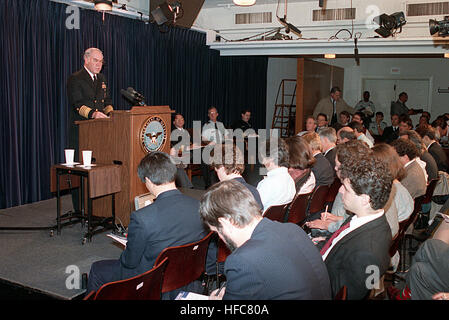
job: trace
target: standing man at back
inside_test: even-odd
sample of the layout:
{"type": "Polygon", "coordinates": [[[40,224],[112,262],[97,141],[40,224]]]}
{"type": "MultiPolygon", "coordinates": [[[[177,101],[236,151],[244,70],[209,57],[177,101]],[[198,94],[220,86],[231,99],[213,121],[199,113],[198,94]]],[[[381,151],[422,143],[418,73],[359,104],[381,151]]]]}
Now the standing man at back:
{"type": "Polygon", "coordinates": [[[352,114],[354,113],[354,109],[347,104],[342,98],[342,92],[339,87],[333,87],[330,92],[329,96],[324,98],[319,101],[314,110],[313,115],[316,119],[319,113],[322,113],[326,115],[328,120],[330,118],[329,126],[334,127],[338,124],[338,117],[341,112],[345,110],[352,114]]]}

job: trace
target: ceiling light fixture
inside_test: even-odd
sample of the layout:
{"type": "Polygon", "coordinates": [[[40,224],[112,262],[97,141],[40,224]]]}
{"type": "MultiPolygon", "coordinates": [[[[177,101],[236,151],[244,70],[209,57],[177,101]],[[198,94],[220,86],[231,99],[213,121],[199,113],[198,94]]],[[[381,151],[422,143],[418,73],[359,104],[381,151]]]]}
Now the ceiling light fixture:
{"type": "Polygon", "coordinates": [[[95,0],[94,2],[94,6],[95,10],[100,11],[111,11],[113,7],[112,2],[111,0],[95,0]]]}
{"type": "Polygon", "coordinates": [[[238,6],[251,6],[255,4],[256,2],[256,0],[233,0],[233,3],[238,6]]]}
{"type": "Polygon", "coordinates": [[[444,56],[444,58],[448,58],[449,60],[449,53],[445,53],[444,56]]]}
{"type": "Polygon", "coordinates": [[[329,59],[334,59],[336,58],[336,54],[326,53],[328,54],[324,54],[324,58],[329,59]]]}

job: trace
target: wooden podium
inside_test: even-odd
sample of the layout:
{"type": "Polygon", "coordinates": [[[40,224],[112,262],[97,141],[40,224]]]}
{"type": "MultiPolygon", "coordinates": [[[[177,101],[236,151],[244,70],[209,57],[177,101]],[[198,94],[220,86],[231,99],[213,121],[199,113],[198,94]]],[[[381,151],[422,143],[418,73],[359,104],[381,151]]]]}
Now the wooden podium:
{"type": "MultiPolygon", "coordinates": [[[[79,127],[79,162],[82,162],[82,150],[92,150],[92,157],[100,164],[121,164],[121,191],[115,195],[116,217],[124,226],[128,225],[131,212],[134,211],[134,198],[148,191],[137,175],[137,169],[141,160],[148,152],[157,150],[168,153],[170,149],[171,115],[174,111],[167,106],[137,106],[129,110],[118,110],[113,112],[109,119],[94,119],[75,122],[79,127]]],[[[112,209],[109,197],[93,199],[92,207],[93,215],[107,217],[111,215],[112,209]]]]}

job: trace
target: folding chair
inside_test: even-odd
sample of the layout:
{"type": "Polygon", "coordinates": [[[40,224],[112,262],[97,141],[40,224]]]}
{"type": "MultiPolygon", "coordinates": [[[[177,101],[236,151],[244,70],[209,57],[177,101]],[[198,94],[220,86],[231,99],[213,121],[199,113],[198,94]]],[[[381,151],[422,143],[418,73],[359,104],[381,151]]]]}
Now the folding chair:
{"type": "Polygon", "coordinates": [[[347,286],[342,286],[342,287],[336,295],[335,294],[334,300],[347,300],[347,286]]]}
{"type": "Polygon", "coordinates": [[[309,202],[309,198],[311,197],[312,193],[308,193],[306,194],[297,194],[289,207],[287,215],[287,222],[290,222],[296,224],[302,224],[303,222],[306,218],[307,212],[306,214],[308,204],[309,202]]]}
{"type": "Polygon", "coordinates": [[[308,207],[308,212],[307,210],[308,215],[311,215],[317,213],[321,211],[325,208],[325,200],[330,188],[329,186],[325,185],[318,185],[320,186],[316,187],[311,196],[308,207]]]}
{"type": "Polygon", "coordinates": [[[326,204],[331,204],[335,201],[336,195],[337,195],[342,184],[339,178],[337,176],[334,180],[334,182],[330,185],[329,190],[326,196],[325,201],[326,204]]]}
{"type": "Polygon", "coordinates": [[[155,265],[167,258],[169,262],[165,272],[162,288],[162,293],[169,292],[180,288],[200,278],[205,271],[205,267],[208,247],[213,232],[211,232],[205,237],[199,241],[185,245],[169,247],[165,249],[161,252],[156,260],[155,265]]]}
{"type": "Polygon", "coordinates": [[[286,204],[271,206],[267,209],[263,215],[265,217],[270,219],[271,220],[281,222],[285,222],[285,217],[286,211],[290,203],[289,203],[287,204],[286,204]]]}
{"type": "Polygon", "coordinates": [[[161,296],[161,290],[164,276],[164,272],[168,264],[168,258],[165,258],[158,264],[147,272],[129,279],[116,281],[104,284],[96,291],[90,292],[83,300],[160,300],[161,296]]]}

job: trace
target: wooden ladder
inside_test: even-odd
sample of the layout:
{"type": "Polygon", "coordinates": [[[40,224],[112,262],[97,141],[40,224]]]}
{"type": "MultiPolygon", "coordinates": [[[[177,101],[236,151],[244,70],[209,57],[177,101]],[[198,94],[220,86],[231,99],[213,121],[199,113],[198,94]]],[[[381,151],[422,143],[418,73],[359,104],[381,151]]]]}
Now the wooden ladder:
{"type": "Polygon", "coordinates": [[[288,137],[294,134],[295,129],[296,107],[295,101],[296,87],[296,79],[282,79],[278,89],[276,100],[275,108],[272,121],[271,129],[280,129],[280,138],[288,137]],[[290,103],[286,101],[288,97],[292,97],[290,103]],[[293,92],[291,92],[293,87],[293,92]]]}

